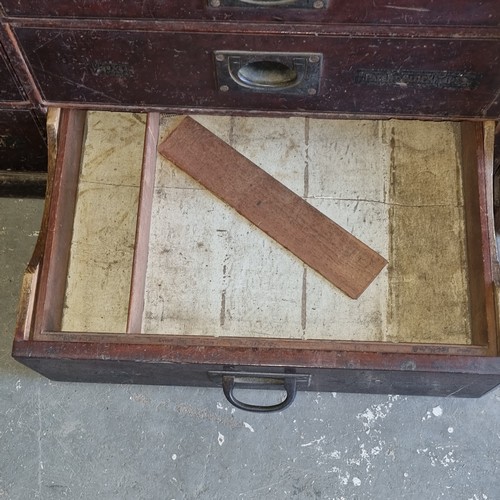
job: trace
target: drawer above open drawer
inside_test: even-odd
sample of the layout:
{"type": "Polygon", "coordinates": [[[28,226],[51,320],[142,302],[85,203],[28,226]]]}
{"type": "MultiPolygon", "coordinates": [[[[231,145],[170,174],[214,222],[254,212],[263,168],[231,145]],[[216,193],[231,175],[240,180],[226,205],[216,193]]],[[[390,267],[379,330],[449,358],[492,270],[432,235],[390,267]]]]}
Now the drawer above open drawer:
{"type": "Polygon", "coordinates": [[[497,118],[500,114],[500,74],[498,70],[500,39],[429,38],[318,35],[287,33],[282,30],[267,35],[240,31],[190,32],[172,28],[140,31],[26,27],[20,24],[13,26],[46,105],[139,110],[157,109],[172,112],[193,112],[291,114],[366,117],[382,116],[456,118],[497,118]]]}
{"type": "Polygon", "coordinates": [[[499,5],[497,0],[484,0],[480,2],[473,0],[438,1],[430,0],[387,0],[383,2],[374,2],[370,0],[182,0],[172,0],[160,2],[156,0],[130,0],[117,2],[116,0],[92,0],[83,2],[76,0],[32,0],[20,2],[16,0],[2,0],[1,5],[8,16],[66,18],[77,18],[102,19],[125,18],[158,20],[162,19],[224,21],[258,21],[280,23],[286,22],[303,23],[341,23],[374,25],[460,26],[464,27],[485,26],[499,27],[500,19],[499,5]]]}
{"type": "Polygon", "coordinates": [[[15,76],[2,46],[0,44],[0,104],[5,103],[11,104],[16,103],[26,104],[27,98],[15,76]]]}
{"type": "Polygon", "coordinates": [[[232,373],[259,379],[299,376],[304,389],[440,395],[477,396],[500,383],[495,279],[496,252],[492,208],[493,122],[339,121],[302,118],[250,118],[198,116],[197,121],[387,259],[388,265],[356,300],[348,297],[157,153],[158,144],[178,126],[181,117],[100,112],[62,111],[58,150],[39,249],[26,275],[14,351],[16,359],[55,379],[213,386],[232,373]]]}

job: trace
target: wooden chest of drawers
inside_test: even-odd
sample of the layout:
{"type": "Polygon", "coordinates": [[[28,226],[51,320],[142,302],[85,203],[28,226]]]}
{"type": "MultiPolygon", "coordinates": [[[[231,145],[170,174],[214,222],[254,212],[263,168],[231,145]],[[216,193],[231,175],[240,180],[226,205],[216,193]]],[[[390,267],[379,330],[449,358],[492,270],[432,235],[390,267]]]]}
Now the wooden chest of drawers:
{"type": "Polygon", "coordinates": [[[222,385],[231,398],[233,385],[286,387],[288,405],[297,389],[476,397],[500,383],[496,278],[497,264],[492,207],[493,123],[436,123],[385,121],[332,121],[306,119],[196,118],[309,201],[389,259],[389,266],[357,300],[349,299],[252,229],[225,209],[156,153],[157,145],[177,123],[175,118],[143,115],[81,112],[64,110],[60,124],[59,147],[47,203],[47,215],[39,246],[25,278],[24,291],[13,354],[18,360],[53,379],[208,386],[222,385]],[[299,140],[307,129],[306,143],[299,140]]]}
{"type": "MultiPolygon", "coordinates": [[[[494,122],[500,115],[500,5],[498,0],[442,2],[427,0],[388,2],[329,0],[189,0],[182,2],[135,1],[1,1],[1,20],[17,58],[21,59],[39,105],[72,108],[62,113],[57,160],[52,168],[44,230],[26,277],[13,355],[20,361],[54,379],[166,384],[221,385],[230,400],[235,385],[285,387],[288,396],[277,408],[290,404],[296,389],[477,396],[500,383],[496,279],[497,267],[492,195],[494,122]],[[164,134],[170,119],[159,120],[158,112],[195,114],[232,145],[247,143],[276,161],[273,175],[295,184],[306,175],[291,167],[299,156],[309,165],[315,150],[310,140],[328,149],[316,157],[323,169],[297,192],[328,211],[337,203],[352,210],[331,212],[343,217],[345,226],[368,237],[390,264],[361,302],[347,303],[299,265],[288,262],[281,273],[275,257],[254,261],[232,241],[232,225],[221,228],[212,225],[229,217],[209,218],[199,229],[166,223],[166,232],[182,245],[186,236],[204,234],[185,251],[162,239],[162,224],[154,226],[159,213],[213,213],[211,204],[196,207],[187,187],[156,158],[157,136],[164,134]],[[102,144],[94,133],[107,122],[115,131],[105,139],[121,161],[107,157],[93,174],[85,170],[85,155],[102,144]],[[472,119],[477,122],[428,123],[429,137],[406,149],[400,145],[411,144],[412,129],[387,119],[393,118],[472,119]],[[164,278],[143,283],[154,251],[175,255],[164,278]],[[218,245],[240,256],[244,279],[229,274],[218,245]],[[72,259],[91,248],[103,250],[105,258],[77,271],[72,259]],[[86,109],[151,113],[145,126],[145,115],[90,115],[86,126],[86,109]],[[156,192],[177,201],[164,210],[150,191],[156,165],[156,192]],[[130,173],[123,166],[136,157],[124,144],[144,152],[142,182],[137,158],[130,173]],[[348,157],[346,169],[330,170],[323,162],[335,151],[341,164],[348,157]],[[331,179],[345,176],[352,189],[343,193],[333,190],[331,179]],[[127,136],[134,122],[147,130],[145,142],[127,136]],[[451,163],[445,168],[426,143],[435,145],[451,163]],[[90,185],[101,195],[88,205],[82,205],[90,185]],[[380,191],[357,190],[366,175],[380,191]],[[93,233],[117,237],[108,250],[93,233]],[[323,118],[368,119],[372,122],[322,122],[323,118]],[[147,245],[149,236],[160,237],[161,246],[147,245]],[[165,175],[174,185],[161,185],[161,175],[165,175]],[[262,130],[251,120],[261,117],[262,130]],[[112,231],[128,227],[128,234],[112,231]],[[318,187],[317,199],[309,188],[318,187]]],[[[255,244],[274,256],[274,251],[257,239],[255,244]]],[[[424,126],[415,121],[415,137],[420,137],[424,126]]]]}

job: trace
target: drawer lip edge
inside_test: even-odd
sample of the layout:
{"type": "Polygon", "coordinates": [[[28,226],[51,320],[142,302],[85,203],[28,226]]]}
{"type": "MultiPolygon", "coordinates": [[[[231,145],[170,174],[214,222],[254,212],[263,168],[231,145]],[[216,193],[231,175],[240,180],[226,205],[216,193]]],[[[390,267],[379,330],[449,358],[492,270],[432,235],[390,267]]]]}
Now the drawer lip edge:
{"type": "Polygon", "coordinates": [[[500,375],[500,357],[481,355],[477,356],[419,353],[376,352],[356,351],[322,351],[316,350],[297,352],[287,358],[283,356],[286,350],[264,349],[221,348],[216,346],[186,347],[181,346],[76,342],[70,343],[50,341],[41,342],[37,341],[15,339],[13,346],[12,355],[17,361],[30,360],[56,360],[60,359],[73,360],[132,362],[142,364],[236,366],[317,369],[372,370],[405,372],[462,373],[490,375],[500,375]]]}

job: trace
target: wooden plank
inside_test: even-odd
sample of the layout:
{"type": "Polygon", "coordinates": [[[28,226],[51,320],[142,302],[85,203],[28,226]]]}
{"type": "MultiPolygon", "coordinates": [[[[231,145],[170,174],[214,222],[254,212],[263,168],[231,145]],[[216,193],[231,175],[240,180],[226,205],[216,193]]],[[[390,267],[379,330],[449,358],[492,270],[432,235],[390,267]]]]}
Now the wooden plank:
{"type": "Polygon", "coordinates": [[[141,331],[146,281],[151,215],[154,190],[160,113],[149,113],[147,119],[144,143],[144,149],[138,210],[132,272],[132,276],[127,324],[127,333],[140,333],[141,331]]]}
{"type": "Polygon", "coordinates": [[[37,294],[36,293],[47,236],[48,224],[51,212],[52,190],[57,163],[58,137],[59,126],[61,111],[59,108],[49,108],[46,121],[47,133],[48,158],[45,188],[46,188],[44,209],[42,217],[40,232],[32,255],[26,269],[23,279],[20,300],[16,325],[16,338],[22,338],[27,340],[31,337],[34,323],[34,312],[37,294]]]}
{"type": "Polygon", "coordinates": [[[187,117],[159,147],[159,152],[279,243],[349,296],[355,298],[360,296],[386,264],[385,259],[331,220],[191,118],[187,117]]]}
{"type": "Polygon", "coordinates": [[[35,319],[34,331],[39,332],[60,328],[64,302],[64,295],[71,243],[73,220],[83,139],[85,130],[86,116],[85,111],[63,110],[60,119],[60,138],[57,157],[53,173],[53,178],[50,174],[49,187],[51,185],[50,206],[47,218],[46,228],[41,229],[47,234],[45,244],[43,258],[44,262],[41,271],[37,300],[34,313],[35,319]]]}
{"type": "Polygon", "coordinates": [[[469,275],[469,295],[472,332],[472,340],[474,344],[483,345],[488,345],[491,354],[497,354],[497,339],[491,252],[492,239],[489,234],[494,231],[493,224],[492,202],[487,200],[492,196],[493,158],[493,140],[489,133],[489,144],[485,139],[485,126],[490,127],[492,123],[463,122],[461,126],[461,152],[463,167],[464,200],[467,236],[467,252],[469,275]]]}

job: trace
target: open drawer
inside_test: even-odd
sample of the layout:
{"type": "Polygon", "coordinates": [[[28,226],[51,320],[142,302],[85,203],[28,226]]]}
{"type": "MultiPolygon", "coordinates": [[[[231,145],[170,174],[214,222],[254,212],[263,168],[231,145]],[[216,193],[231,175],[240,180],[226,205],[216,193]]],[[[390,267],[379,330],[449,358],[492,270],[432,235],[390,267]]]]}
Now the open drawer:
{"type": "Polygon", "coordinates": [[[37,248],[25,275],[13,355],[18,361],[55,380],[209,386],[222,385],[227,398],[239,407],[260,411],[282,409],[292,401],[296,390],[355,392],[477,397],[500,383],[496,278],[497,264],[493,211],[493,158],[494,122],[452,122],[325,120],[302,118],[260,118],[199,116],[195,119],[387,259],[388,264],[358,299],[352,300],[157,153],[158,144],[179,124],[180,116],[63,110],[58,123],[57,153],[53,155],[44,221],[37,248]],[[234,399],[235,386],[286,388],[285,400],[269,407],[249,406],[234,399]]]}

